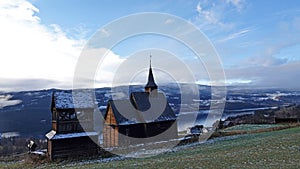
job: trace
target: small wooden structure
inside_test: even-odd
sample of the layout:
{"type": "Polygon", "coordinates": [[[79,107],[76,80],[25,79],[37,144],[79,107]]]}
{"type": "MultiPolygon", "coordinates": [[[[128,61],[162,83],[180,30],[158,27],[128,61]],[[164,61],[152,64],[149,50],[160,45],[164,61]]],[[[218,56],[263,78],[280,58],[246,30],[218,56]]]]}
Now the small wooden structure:
{"type": "Polygon", "coordinates": [[[48,154],[51,160],[62,158],[89,155],[96,155],[98,151],[98,133],[93,131],[93,115],[94,111],[93,98],[89,93],[82,91],[72,92],[76,94],[76,103],[74,103],[71,91],[58,91],[53,93],[52,98],[51,110],[52,114],[52,130],[48,133],[46,135],[48,143],[48,154]]]}
{"type": "Polygon", "coordinates": [[[147,85],[145,87],[145,92],[132,92],[130,96],[129,100],[110,100],[108,103],[107,108],[104,119],[105,119],[104,125],[103,136],[103,145],[105,148],[110,147],[115,147],[138,144],[147,141],[145,140],[152,141],[150,137],[153,137],[163,133],[168,129],[168,134],[162,136],[160,141],[173,139],[178,137],[177,130],[177,125],[176,118],[175,114],[171,108],[164,94],[157,91],[157,86],[154,80],[152,69],[150,63],[150,66],[147,85]],[[141,138],[147,138],[145,139],[139,139],[141,138]]]}

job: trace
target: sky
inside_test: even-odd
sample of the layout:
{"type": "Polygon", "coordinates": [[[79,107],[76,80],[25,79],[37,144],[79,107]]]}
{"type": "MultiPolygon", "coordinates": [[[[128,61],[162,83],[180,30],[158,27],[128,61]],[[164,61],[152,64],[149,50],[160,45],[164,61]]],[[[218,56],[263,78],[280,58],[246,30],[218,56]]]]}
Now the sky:
{"type": "MultiPolygon", "coordinates": [[[[151,1],[141,0],[98,0],[0,0],[0,91],[36,90],[54,88],[72,89],[73,85],[74,74],[79,58],[90,39],[103,27],[118,19],[129,15],[146,12],[156,12],[174,15],[185,20],[198,28],[210,42],[217,52],[225,74],[227,85],[238,85],[252,87],[279,88],[286,88],[299,89],[300,83],[299,73],[300,69],[300,1],[293,0],[282,1],[278,0],[268,1],[250,0],[218,0],[214,1],[202,0],[155,0],[151,1]]],[[[128,38],[111,49],[98,49],[99,54],[108,52],[103,62],[98,68],[95,78],[95,87],[110,86],[118,69],[124,63],[139,54],[146,57],[137,62],[145,68],[131,78],[131,83],[138,82],[145,83],[146,75],[149,64],[149,49],[154,49],[152,62],[158,83],[164,79],[173,79],[160,75],[158,67],[162,63],[179,75],[181,71],[176,65],[169,64],[167,58],[159,54],[172,54],[189,66],[197,82],[204,84],[213,85],[203,63],[195,64],[195,54],[176,40],[161,36],[147,34],[128,38]]],[[[133,25],[125,25],[117,29],[133,29],[133,25]]],[[[143,26],[137,23],[136,27],[143,26]]],[[[186,82],[182,76],[182,82],[186,82]]]]}

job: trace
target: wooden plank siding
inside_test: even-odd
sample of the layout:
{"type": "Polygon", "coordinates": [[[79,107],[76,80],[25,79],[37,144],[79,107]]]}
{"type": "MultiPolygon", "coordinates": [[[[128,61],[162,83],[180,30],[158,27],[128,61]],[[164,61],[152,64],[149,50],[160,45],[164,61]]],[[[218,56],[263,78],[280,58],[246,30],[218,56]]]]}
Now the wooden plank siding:
{"type": "Polygon", "coordinates": [[[119,132],[117,125],[116,119],[114,115],[111,107],[109,105],[108,107],[108,113],[105,121],[103,134],[104,140],[104,147],[117,147],[119,144],[119,136],[118,138],[119,132]]]}
{"type": "Polygon", "coordinates": [[[56,131],[57,131],[57,121],[52,121],[52,129],[56,131]]]}
{"type": "Polygon", "coordinates": [[[53,159],[51,159],[53,155],[52,142],[51,141],[47,141],[48,150],[47,148],[48,155],[49,155],[51,160],[53,159]]]}
{"type": "Polygon", "coordinates": [[[104,138],[105,136],[104,143],[104,147],[117,147],[119,144],[119,136],[118,127],[116,126],[105,125],[104,130],[104,138]]]}
{"type": "Polygon", "coordinates": [[[97,155],[98,153],[98,144],[94,143],[92,139],[87,136],[85,137],[73,138],[67,139],[51,140],[47,143],[49,147],[51,151],[50,153],[49,151],[50,159],[53,160],[61,158],[71,158],[81,156],[90,156],[97,155]]]}

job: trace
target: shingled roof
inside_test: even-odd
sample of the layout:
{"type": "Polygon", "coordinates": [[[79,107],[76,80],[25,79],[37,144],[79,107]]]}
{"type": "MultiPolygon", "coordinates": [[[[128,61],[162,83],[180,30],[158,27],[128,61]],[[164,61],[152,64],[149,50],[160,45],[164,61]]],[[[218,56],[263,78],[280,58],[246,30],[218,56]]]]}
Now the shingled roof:
{"type": "Polygon", "coordinates": [[[54,106],[59,109],[64,109],[83,108],[93,108],[94,106],[94,100],[92,95],[91,92],[85,91],[74,91],[76,92],[68,91],[58,91],[54,92],[52,97],[54,106]],[[75,97],[73,98],[73,95],[75,97]],[[77,99],[74,100],[74,99],[75,98],[77,99]]]}
{"type": "MultiPolygon", "coordinates": [[[[133,106],[130,102],[129,100],[110,100],[108,103],[108,109],[110,106],[112,110],[116,119],[117,123],[118,124],[122,125],[123,124],[131,124],[142,123],[142,119],[139,117],[139,113],[138,112],[133,106]]],[[[106,115],[108,110],[107,108],[106,115]]]]}
{"type": "MultiPolygon", "coordinates": [[[[159,92],[150,92],[152,93],[144,92],[132,92],[131,95],[130,100],[131,98],[131,102],[135,107],[135,108],[141,112],[144,119],[144,120],[148,122],[150,118],[151,119],[155,119],[153,122],[176,120],[176,116],[174,112],[171,108],[164,94],[159,92]]],[[[149,121],[152,122],[151,120],[149,121]]]]}
{"type": "MultiPolygon", "coordinates": [[[[169,105],[163,93],[158,93],[152,94],[145,92],[133,92],[130,97],[130,100],[110,100],[108,106],[110,106],[112,109],[118,125],[128,125],[132,124],[145,123],[158,122],[176,120],[175,114],[169,105]]],[[[107,108],[106,114],[109,112],[107,108]]]]}

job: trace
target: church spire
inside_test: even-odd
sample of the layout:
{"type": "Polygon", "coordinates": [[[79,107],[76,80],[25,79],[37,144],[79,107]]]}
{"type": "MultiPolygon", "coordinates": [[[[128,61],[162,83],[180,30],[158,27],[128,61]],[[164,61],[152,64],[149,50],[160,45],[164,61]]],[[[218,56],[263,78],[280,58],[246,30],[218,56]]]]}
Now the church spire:
{"type": "Polygon", "coordinates": [[[158,87],[155,82],[152,71],[151,59],[152,57],[150,54],[150,65],[148,77],[148,81],[145,87],[145,91],[148,92],[150,92],[157,89],[158,87]]]}

